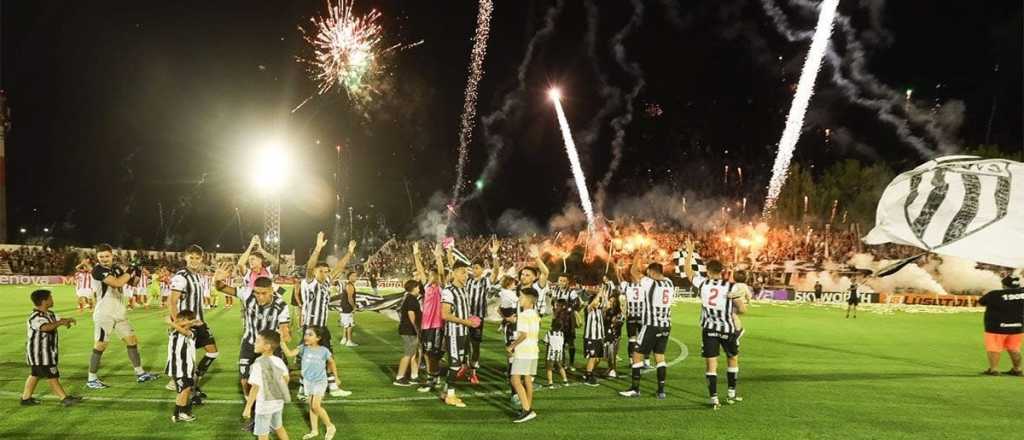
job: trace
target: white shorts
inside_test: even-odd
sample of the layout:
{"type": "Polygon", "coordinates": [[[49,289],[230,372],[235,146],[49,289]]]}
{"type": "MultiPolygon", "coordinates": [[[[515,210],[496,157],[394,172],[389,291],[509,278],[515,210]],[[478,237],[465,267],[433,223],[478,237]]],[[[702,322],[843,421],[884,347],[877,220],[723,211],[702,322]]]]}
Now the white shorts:
{"type": "Polygon", "coordinates": [[[537,366],[537,359],[513,359],[510,373],[511,375],[532,376],[536,376],[537,366]]]}
{"type": "Polygon", "coordinates": [[[170,291],[161,290],[161,297],[169,297],[170,295],[170,291]]]}
{"type": "Polygon", "coordinates": [[[325,396],[328,386],[328,382],[325,380],[316,382],[304,384],[305,392],[307,396],[325,396]]]}
{"type": "Polygon", "coordinates": [[[123,287],[123,294],[126,296],[133,296],[137,293],[136,292],[134,287],[130,287],[126,285],[126,286],[123,287]]]}
{"type": "Polygon", "coordinates": [[[340,313],[340,323],[342,328],[350,328],[354,327],[355,323],[354,317],[354,313],[340,313]]]}
{"type": "Polygon", "coordinates": [[[135,335],[134,329],[130,323],[125,319],[118,319],[103,317],[94,317],[94,340],[98,342],[109,342],[112,334],[116,334],[122,339],[135,335]]]}
{"type": "Polygon", "coordinates": [[[282,416],[283,410],[282,410],[269,414],[254,414],[254,429],[253,433],[258,436],[263,435],[269,435],[271,431],[282,427],[282,416]]]}
{"type": "Polygon", "coordinates": [[[94,295],[92,289],[77,289],[76,292],[76,296],[79,297],[83,297],[90,298],[94,295]]]}

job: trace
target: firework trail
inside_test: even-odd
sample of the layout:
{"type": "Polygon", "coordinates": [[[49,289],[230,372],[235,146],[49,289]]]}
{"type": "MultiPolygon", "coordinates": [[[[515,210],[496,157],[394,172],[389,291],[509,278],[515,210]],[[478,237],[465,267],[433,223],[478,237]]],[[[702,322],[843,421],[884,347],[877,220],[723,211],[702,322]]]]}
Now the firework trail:
{"type": "Polygon", "coordinates": [[[587,129],[580,133],[578,146],[583,150],[584,162],[587,162],[587,149],[599,138],[603,122],[620,103],[621,99],[621,89],[610,85],[606,76],[599,66],[599,58],[596,50],[597,46],[599,23],[598,7],[592,0],[588,0],[584,3],[587,15],[587,31],[584,38],[588,56],[591,61],[591,66],[598,78],[597,89],[605,103],[588,125],[587,129]]]}
{"type": "Polygon", "coordinates": [[[594,231],[594,213],[582,168],[580,163],[578,154],[567,119],[560,103],[560,93],[557,89],[553,89],[548,94],[549,98],[553,101],[565,145],[566,150],[571,166],[575,182],[580,199],[582,208],[586,216],[588,224],[588,230],[594,231]]]}
{"type": "Polygon", "coordinates": [[[785,128],[779,143],[779,147],[770,182],[763,212],[765,217],[769,217],[774,209],[776,200],[787,175],[790,162],[802,128],[803,122],[814,88],[815,80],[823,60],[833,28],[839,0],[824,0],[821,5],[821,9],[809,52],[803,68],[785,128]]]}
{"type": "Polygon", "coordinates": [[[464,176],[465,164],[468,157],[468,148],[476,118],[477,95],[479,82],[483,74],[483,64],[486,53],[490,27],[490,21],[493,9],[493,2],[489,0],[480,0],[476,30],[469,68],[469,76],[465,92],[464,107],[461,120],[457,168],[456,173],[456,182],[453,188],[452,199],[453,204],[458,200],[464,184],[464,176]]]}
{"type": "MultiPolygon", "coordinates": [[[[317,94],[322,95],[336,89],[344,90],[353,103],[362,104],[370,101],[376,92],[375,82],[386,69],[383,59],[392,52],[417,46],[423,42],[383,46],[383,28],[379,22],[382,14],[375,9],[364,15],[356,15],[353,10],[354,0],[338,0],[337,5],[332,5],[330,0],[326,0],[328,15],[310,18],[311,31],[298,27],[304,39],[314,51],[311,58],[296,58],[301,63],[306,64],[309,75],[317,84],[317,94]]],[[[307,97],[293,112],[307,102],[307,97]]]]}
{"type": "MultiPolygon", "coordinates": [[[[893,127],[900,138],[915,149],[922,157],[929,158],[937,155],[924,140],[914,134],[906,119],[896,115],[894,111],[903,109],[912,122],[923,124],[925,131],[942,145],[948,145],[952,143],[942,129],[934,122],[934,118],[927,112],[919,109],[902,94],[885,85],[870,73],[865,66],[866,54],[863,46],[858,39],[848,17],[837,12],[835,21],[843,33],[848,62],[844,62],[834,46],[829,45],[825,59],[832,69],[830,78],[850,102],[875,112],[881,121],[893,127]],[[844,69],[850,70],[850,77],[845,76],[844,69]],[[882,98],[873,98],[864,95],[876,95],[882,98]]],[[[796,30],[791,27],[783,11],[771,0],[761,0],[762,9],[772,20],[777,31],[791,42],[803,41],[811,38],[814,32],[796,30]]],[[[809,11],[815,11],[819,5],[805,0],[791,0],[791,4],[809,11]]]]}
{"type": "Polygon", "coordinates": [[[634,13],[626,26],[613,36],[611,43],[615,61],[634,78],[635,82],[632,89],[625,98],[625,111],[610,122],[615,133],[611,144],[612,150],[612,159],[608,169],[598,184],[596,198],[598,212],[603,212],[607,194],[606,190],[619,166],[623,156],[623,149],[625,141],[625,129],[633,121],[634,101],[645,85],[644,74],[638,63],[627,61],[625,48],[623,42],[630,34],[641,26],[643,20],[644,10],[642,0],[633,0],[634,13]]]}
{"type": "Polygon", "coordinates": [[[483,186],[494,178],[497,171],[505,140],[497,131],[496,124],[513,118],[521,109],[526,89],[526,74],[532,62],[537,46],[547,40],[553,33],[556,19],[565,7],[565,0],[558,0],[555,5],[551,6],[544,15],[544,26],[536,32],[528,43],[524,57],[517,70],[517,88],[507,93],[504,97],[501,108],[482,118],[481,125],[485,142],[491,147],[488,153],[488,159],[483,171],[477,180],[478,184],[473,192],[466,196],[459,204],[464,203],[481,195],[483,186]]]}

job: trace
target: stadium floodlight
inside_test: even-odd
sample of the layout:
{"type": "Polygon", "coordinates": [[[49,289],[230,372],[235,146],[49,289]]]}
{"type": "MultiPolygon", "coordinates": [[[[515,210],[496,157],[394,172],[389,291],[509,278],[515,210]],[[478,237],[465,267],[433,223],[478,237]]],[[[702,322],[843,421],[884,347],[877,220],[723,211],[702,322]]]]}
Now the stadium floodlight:
{"type": "Polygon", "coordinates": [[[284,186],[287,182],[289,174],[289,168],[290,160],[286,149],[278,142],[268,144],[257,152],[255,156],[255,161],[251,169],[254,184],[260,189],[263,194],[274,195],[278,193],[284,186]]]}

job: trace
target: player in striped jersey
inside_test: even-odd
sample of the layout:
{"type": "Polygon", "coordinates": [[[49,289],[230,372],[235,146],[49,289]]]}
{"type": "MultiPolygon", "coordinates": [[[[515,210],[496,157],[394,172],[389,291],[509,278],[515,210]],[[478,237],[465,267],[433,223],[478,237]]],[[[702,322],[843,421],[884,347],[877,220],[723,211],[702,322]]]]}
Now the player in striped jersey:
{"type": "Polygon", "coordinates": [[[94,306],[94,294],[92,288],[91,272],[92,270],[92,262],[90,258],[86,257],[76,267],[76,271],[73,275],[76,289],[76,296],[78,300],[78,310],[80,314],[87,308],[91,310],[94,306]]]}
{"type": "Polygon", "coordinates": [[[738,374],[739,337],[741,335],[733,317],[746,312],[746,304],[739,293],[734,292],[734,284],[722,278],[723,266],[719,261],[713,260],[707,263],[708,278],[694,273],[689,255],[693,255],[693,242],[687,239],[688,256],[684,265],[685,274],[699,290],[701,302],[702,352],[706,365],[706,376],[712,409],[716,409],[720,406],[717,391],[717,366],[720,349],[725,351],[727,358],[727,380],[728,386],[727,403],[732,404],[742,400],[736,393],[738,374]]]}
{"type": "Polygon", "coordinates": [[[451,283],[442,292],[442,318],[446,323],[445,327],[449,360],[449,370],[447,380],[447,390],[444,400],[446,404],[462,408],[466,405],[456,396],[455,383],[457,372],[468,359],[466,355],[467,340],[470,328],[478,328],[481,322],[479,317],[471,315],[468,295],[466,291],[466,284],[468,277],[468,265],[459,259],[453,266],[451,283]]]}
{"type": "Polygon", "coordinates": [[[639,279],[641,294],[644,298],[641,316],[641,325],[638,335],[639,350],[632,357],[632,385],[630,389],[619,393],[626,397],[639,397],[640,376],[643,365],[644,353],[652,352],[656,364],[658,385],[657,399],[666,399],[664,388],[667,372],[667,366],[664,356],[671,329],[671,308],[673,303],[674,287],[672,281],[663,275],[662,264],[654,262],[650,263],[642,271],[642,262],[649,259],[636,258],[631,269],[632,279],[639,279]]]}
{"type": "Polygon", "coordinates": [[[584,342],[584,350],[587,358],[586,371],[584,378],[584,385],[598,387],[598,381],[593,371],[604,355],[604,341],[605,337],[604,314],[609,304],[608,298],[609,292],[603,288],[593,294],[585,309],[584,342]]]}
{"type": "Polygon", "coordinates": [[[582,321],[581,313],[582,303],[579,292],[575,285],[576,281],[572,275],[567,273],[563,273],[558,276],[556,285],[551,291],[549,296],[551,301],[565,300],[567,309],[571,313],[574,319],[573,325],[569,326],[564,329],[564,346],[563,350],[568,356],[569,360],[566,366],[569,371],[575,372],[576,338],[576,331],[578,323],[582,321]]]}
{"type": "Polygon", "coordinates": [[[93,268],[93,291],[98,299],[93,314],[95,342],[90,360],[87,387],[95,390],[109,387],[98,378],[98,372],[101,359],[113,334],[116,333],[126,344],[127,354],[136,374],[137,382],[142,383],[158,379],[158,375],[151,374],[143,370],[138,348],[138,339],[131,324],[127,320],[123,292],[122,288],[136,277],[138,272],[127,272],[121,266],[114,264],[113,248],[108,245],[103,244],[96,247],[99,264],[93,268]]]}
{"type": "MultiPolygon", "coordinates": [[[[299,320],[302,326],[302,335],[310,328],[317,327],[323,328],[317,333],[321,336],[319,344],[325,348],[333,354],[331,336],[327,326],[331,293],[332,280],[342,273],[354,253],[356,246],[356,241],[351,241],[348,246],[348,252],[337,263],[333,271],[327,263],[319,261],[320,254],[327,243],[324,232],[319,232],[316,238],[316,242],[313,250],[306,265],[306,277],[300,283],[299,307],[300,315],[299,320]]],[[[327,379],[331,395],[338,398],[344,394],[337,384],[337,378],[331,372],[327,379]]],[[[305,397],[304,384],[300,381],[299,395],[301,400],[305,397]]],[[[297,357],[300,370],[302,357],[297,357]]]]}
{"type": "MultiPolygon", "coordinates": [[[[620,283],[622,293],[625,297],[626,311],[626,325],[628,341],[627,346],[628,354],[631,359],[638,350],[639,342],[637,339],[641,325],[642,317],[642,312],[644,308],[646,297],[642,292],[639,279],[634,279],[630,276],[629,281],[625,280],[620,283]]],[[[644,353],[645,356],[650,353],[644,353]]]]}
{"type": "MultiPolygon", "coordinates": [[[[175,274],[171,279],[171,294],[169,304],[169,321],[178,321],[177,314],[182,310],[192,311],[199,324],[191,328],[195,345],[204,349],[205,354],[196,367],[195,392],[195,399],[199,400],[207,397],[200,389],[199,384],[215,360],[219,357],[219,353],[214,336],[205,321],[203,302],[202,270],[204,265],[204,251],[200,246],[193,244],[186,249],[185,254],[186,267],[175,274]]],[[[167,389],[178,389],[173,379],[167,384],[167,389]]]]}
{"type": "Polygon", "coordinates": [[[51,292],[47,290],[35,290],[31,295],[34,308],[27,321],[26,360],[30,370],[21,398],[21,406],[38,405],[40,401],[31,397],[40,378],[46,379],[54,395],[60,398],[64,406],[73,405],[83,400],[79,397],[68,395],[64,390],[59,381],[58,359],[58,340],[57,329],[62,326],[69,328],[77,322],[70,318],[61,319],[51,310],[54,304],[51,292]]]}
{"type": "MultiPolygon", "coordinates": [[[[491,258],[491,272],[485,272],[484,262],[481,258],[474,261],[471,268],[473,273],[467,282],[466,289],[468,296],[471,316],[483,317],[487,314],[487,297],[493,286],[497,284],[499,268],[498,253],[500,242],[494,238],[490,244],[491,258]]],[[[479,368],[480,348],[483,336],[483,326],[476,328],[471,328],[469,332],[469,363],[460,370],[456,377],[461,378],[468,372],[470,383],[479,385],[479,379],[476,372],[479,368]]]]}
{"type": "Polygon", "coordinates": [[[269,278],[262,277],[254,280],[254,288],[243,286],[237,288],[226,283],[232,272],[232,263],[227,263],[220,266],[214,275],[215,284],[217,289],[225,294],[238,297],[240,301],[244,315],[244,330],[239,358],[239,366],[240,380],[244,394],[248,395],[250,387],[248,381],[250,369],[257,355],[254,347],[256,336],[259,332],[267,330],[278,332],[284,341],[291,341],[289,328],[290,318],[288,304],[273,293],[272,282],[269,278]]]}
{"type": "Polygon", "coordinates": [[[194,387],[198,393],[196,386],[196,365],[195,361],[196,349],[196,334],[194,329],[205,324],[196,318],[196,314],[192,310],[183,309],[176,312],[176,318],[169,323],[167,361],[165,372],[171,379],[177,393],[175,410],[171,418],[172,422],[190,422],[195,420],[192,411],[193,403],[201,403],[191,398],[194,387]]]}
{"type": "Polygon", "coordinates": [[[137,278],[137,282],[134,283],[134,296],[130,299],[138,306],[144,306],[147,310],[149,307],[148,297],[147,293],[149,288],[149,284],[151,279],[150,274],[145,268],[141,268],[141,272],[137,278]]]}

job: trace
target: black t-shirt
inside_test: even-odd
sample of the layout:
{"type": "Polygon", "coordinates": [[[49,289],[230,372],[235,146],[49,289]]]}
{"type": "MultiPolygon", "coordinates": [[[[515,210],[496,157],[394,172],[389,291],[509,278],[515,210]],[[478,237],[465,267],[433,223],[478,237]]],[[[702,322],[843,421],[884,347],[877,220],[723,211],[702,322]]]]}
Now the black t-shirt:
{"type": "Polygon", "coordinates": [[[416,329],[420,327],[422,315],[419,300],[411,294],[405,294],[399,312],[399,335],[417,335],[416,329]],[[409,311],[415,312],[415,326],[409,321],[408,316],[409,311]]]}
{"type": "MultiPolygon", "coordinates": [[[[347,285],[351,284],[346,282],[341,284],[342,288],[340,294],[340,304],[341,312],[347,314],[354,312],[354,306],[349,300],[347,289],[347,285]]],[[[354,289],[354,283],[353,285],[353,291],[354,289]]]]}
{"type": "Polygon", "coordinates": [[[1008,334],[1017,334],[1024,333],[1024,289],[1008,289],[989,292],[979,300],[979,304],[984,305],[986,309],[984,316],[985,331],[989,333],[1008,334]]]}

